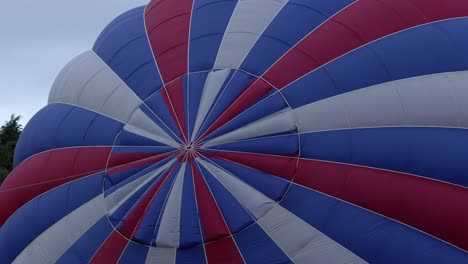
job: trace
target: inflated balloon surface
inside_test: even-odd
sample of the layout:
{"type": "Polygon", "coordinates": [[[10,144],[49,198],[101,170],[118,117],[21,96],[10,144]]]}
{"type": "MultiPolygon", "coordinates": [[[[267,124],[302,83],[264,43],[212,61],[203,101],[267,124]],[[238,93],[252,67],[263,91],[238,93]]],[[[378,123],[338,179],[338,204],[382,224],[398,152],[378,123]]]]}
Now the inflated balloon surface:
{"type": "Polygon", "coordinates": [[[80,55],[66,66],[53,84],[48,103],[27,125],[16,148],[14,170],[0,189],[0,263],[11,263],[371,263],[468,263],[468,25],[468,0],[159,0],[127,12],[114,20],[99,37],[92,50],[80,55]]]}

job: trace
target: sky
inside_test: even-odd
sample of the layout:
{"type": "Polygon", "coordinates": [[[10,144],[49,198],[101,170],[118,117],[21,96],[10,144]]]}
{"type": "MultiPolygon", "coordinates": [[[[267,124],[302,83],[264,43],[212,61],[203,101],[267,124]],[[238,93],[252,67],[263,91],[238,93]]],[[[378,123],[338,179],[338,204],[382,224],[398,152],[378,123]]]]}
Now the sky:
{"type": "Polygon", "coordinates": [[[9,119],[10,114],[22,115],[21,124],[25,125],[36,112],[46,105],[49,91],[55,78],[61,69],[73,58],[83,52],[91,49],[99,34],[110,21],[120,14],[132,8],[146,4],[150,0],[83,0],[75,1],[53,0],[7,0],[2,2],[0,10],[0,124],[9,119]]]}

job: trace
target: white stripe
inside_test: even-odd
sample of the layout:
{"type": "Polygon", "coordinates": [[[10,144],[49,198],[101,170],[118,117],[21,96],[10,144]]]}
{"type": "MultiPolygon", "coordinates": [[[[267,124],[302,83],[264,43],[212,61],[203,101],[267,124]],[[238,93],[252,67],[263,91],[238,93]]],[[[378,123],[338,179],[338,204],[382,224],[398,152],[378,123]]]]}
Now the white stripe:
{"type": "Polygon", "coordinates": [[[105,215],[104,199],[103,194],[101,194],[94,198],[70,213],[47,229],[26,247],[17,257],[12,263],[42,263],[46,264],[51,263],[55,263],[74,243],[100,219],[105,215]]]}
{"type": "Polygon", "coordinates": [[[193,141],[198,132],[200,128],[202,123],[206,117],[206,116],[218,93],[224,83],[230,72],[230,70],[221,70],[217,71],[213,71],[209,72],[206,80],[204,86],[199,106],[197,114],[196,119],[191,137],[191,141],[193,141]]]}
{"type": "MultiPolygon", "coordinates": [[[[130,184],[106,197],[102,193],[76,209],[55,223],[33,240],[17,257],[13,263],[43,263],[45,264],[57,262],[64,253],[93,226],[103,217],[106,215],[106,202],[109,207],[109,200],[118,203],[121,199],[123,189],[132,189],[130,184]]],[[[174,263],[175,259],[175,249],[151,248],[148,259],[152,263],[157,260],[163,263],[174,263]]]]}
{"type": "Polygon", "coordinates": [[[214,67],[216,69],[221,69],[230,68],[237,69],[240,65],[260,36],[265,30],[274,18],[288,1],[286,0],[244,0],[238,2],[234,10],[222,40],[218,53],[214,67]]]}
{"type": "Polygon", "coordinates": [[[142,188],[142,187],[169,168],[175,161],[177,159],[173,159],[164,165],[148,173],[120,188],[115,191],[110,195],[105,198],[106,203],[106,207],[108,210],[108,214],[111,215],[127,200],[135,193],[142,188]]]}
{"type": "Polygon", "coordinates": [[[468,91],[467,87],[468,79],[468,70],[459,72],[451,72],[422,76],[389,82],[349,92],[319,101],[294,109],[294,113],[298,122],[299,129],[301,133],[330,130],[365,127],[414,126],[459,127],[468,128],[468,91]]]}
{"type": "Polygon", "coordinates": [[[164,247],[179,247],[180,229],[180,221],[182,201],[182,192],[185,173],[186,163],[183,163],[178,173],[171,191],[166,205],[165,206],[160,225],[159,230],[156,241],[156,245],[164,247]]]}
{"type": "Polygon", "coordinates": [[[257,223],[288,256],[294,263],[367,263],[359,257],[322,233],[266,196],[249,185],[223,170],[208,162],[198,159],[198,160],[219,182],[225,186],[230,193],[253,215],[258,219],[257,223]]]}
{"type": "Polygon", "coordinates": [[[257,222],[279,247],[292,259],[294,263],[302,263],[306,264],[311,263],[367,263],[367,262],[325,235],[304,221],[281,206],[277,205],[262,218],[257,222]]]}
{"type": "MultiPolygon", "coordinates": [[[[59,73],[55,79],[50,91],[49,90],[48,103],[50,103],[57,100],[54,99],[58,97],[61,98],[68,98],[66,94],[62,94],[64,89],[63,88],[67,85],[66,83],[68,80],[69,72],[74,68],[78,66],[83,64],[83,61],[89,60],[91,58],[88,58],[92,52],[88,51],[81,54],[75,57],[69,62],[65,66],[59,73]]],[[[69,100],[73,100],[73,98],[69,98],[69,100]]],[[[90,74],[85,74],[88,75],[90,74]]]]}
{"type": "Polygon", "coordinates": [[[132,122],[133,126],[140,128],[140,121],[144,126],[149,122],[153,123],[150,132],[158,131],[157,135],[164,138],[161,142],[172,146],[179,145],[171,137],[148,118],[144,122],[140,120],[131,122],[135,117],[135,110],[138,116],[141,116],[139,106],[144,104],[138,96],[121,80],[119,76],[92,51],[88,51],[80,55],[67,64],[57,77],[53,85],[49,95],[49,104],[54,103],[64,103],[84,108],[107,117],[109,117],[124,123],[132,122]]]}
{"type": "Polygon", "coordinates": [[[269,135],[289,131],[296,129],[296,124],[293,112],[290,108],[286,108],[275,113],[242,127],[228,133],[222,135],[206,142],[202,147],[208,147],[221,144],[237,141],[250,138],[259,137],[265,135],[269,135]]]}
{"type": "Polygon", "coordinates": [[[258,219],[262,217],[277,204],[272,200],[256,190],[251,186],[231,175],[225,171],[214,165],[201,159],[197,158],[197,161],[204,167],[221,183],[231,192],[234,196],[254,217],[258,219]]]}
{"type": "Polygon", "coordinates": [[[167,248],[155,247],[151,247],[148,253],[148,255],[145,263],[148,264],[162,263],[166,264],[170,264],[175,263],[176,259],[176,248],[167,248]]]}
{"type": "Polygon", "coordinates": [[[150,139],[176,148],[181,146],[173,139],[160,127],[144,113],[141,109],[137,109],[133,114],[128,122],[129,123],[124,126],[124,130],[150,139]]]}
{"type": "Polygon", "coordinates": [[[57,103],[62,102],[84,107],[93,111],[116,119],[124,123],[128,121],[134,110],[138,108],[142,102],[120,78],[91,50],[80,55],[65,66],[56,79],[49,94],[49,103],[57,103]]]}

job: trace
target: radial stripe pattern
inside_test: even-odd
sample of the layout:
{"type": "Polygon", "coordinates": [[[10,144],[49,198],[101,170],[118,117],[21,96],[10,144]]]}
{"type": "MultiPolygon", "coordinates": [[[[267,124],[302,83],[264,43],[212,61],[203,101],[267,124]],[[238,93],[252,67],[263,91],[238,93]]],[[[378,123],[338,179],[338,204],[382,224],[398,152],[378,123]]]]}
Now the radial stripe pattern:
{"type": "Polygon", "coordinates": [[[0,188],[0,263],[412,263],[468,263],[468,149],[468,87],[468,2],[461,0],[317,0],[245,1],[191,0],[152,0],[148,5],[128,11],[111,22],[99,36],[93,48],[75,58],[61,71],[51,89],[48,104],[34,116],[25,128],[15,151],[15,168],[0,188]]]}

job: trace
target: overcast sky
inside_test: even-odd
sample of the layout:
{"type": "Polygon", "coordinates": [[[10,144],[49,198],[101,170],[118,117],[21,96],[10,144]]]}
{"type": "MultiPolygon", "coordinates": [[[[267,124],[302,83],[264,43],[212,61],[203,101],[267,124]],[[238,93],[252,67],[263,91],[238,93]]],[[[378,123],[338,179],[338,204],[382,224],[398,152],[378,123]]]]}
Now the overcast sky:
{"type": "Polygon", "coordinates": [[[91,49],[94,42],[103,28],[114,18],[129,9],[146,4],[150,0],[81,0],[77,1],[57,0],[4,0],[0,9],[0,121],[1,125],[13,113],[21,115],[23,126],[39,110],[46,105],[49,91],[54,79],[63,66],[74,57],[87,50],[91,49]]]}

